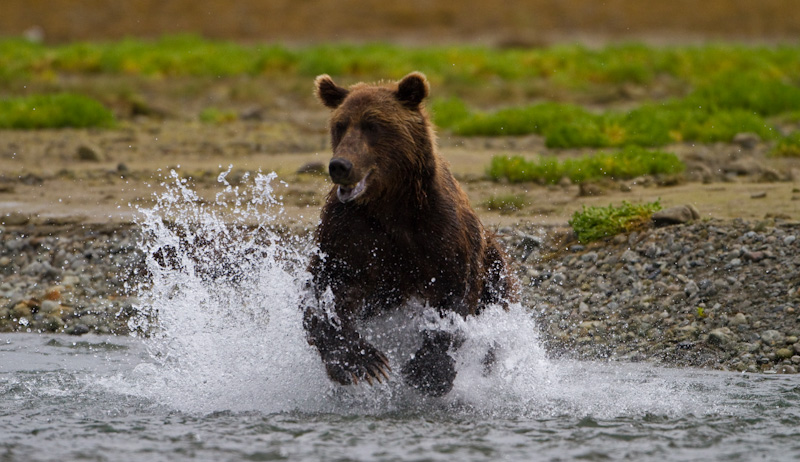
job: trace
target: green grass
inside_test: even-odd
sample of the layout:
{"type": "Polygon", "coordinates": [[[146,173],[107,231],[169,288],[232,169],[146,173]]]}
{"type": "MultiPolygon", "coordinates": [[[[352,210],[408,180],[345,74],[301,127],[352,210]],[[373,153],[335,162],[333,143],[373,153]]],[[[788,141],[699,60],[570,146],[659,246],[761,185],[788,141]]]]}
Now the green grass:
{"type": "Polygon", "coordinates": [[[498,211],[501,213],[510,213],[521,210],[530,203],[527,197],[523,194],[504,194],[500,195],[494,195],[489,197],[483,204],[488,210],[498,211]]]}
{"type": "Polygon", "coordinates": [[[301,74],[308,77],[327,72],[332,75],[374,79],[397,78],[412,70],[424,71],[437,83],[460,83],[483,85],[488,81],[510,82],[543,79],[572,90],[591,85],[648,84],[660,77],[668,76],[691,85],[709,82],[721,75],[746,73],[757,78],[775,80],[796,78],[800,73],[800,45],[762,46],[724,45],[670,47],[649,47],[639,44],[619,44],[597,49],[576,45],[563,45],[546,48],[506,49],[472,46],[407,47],[387,44],[348,45],[341,44],[294,47],[276,44],[240,44],[191,36],[169,36],[156,40],[129,39],[113,42],[78,42],[61,45],[34,44],[20,39],[0,39],[0,76],[20,75],[27,77],[63,73],[112,73],[155,76],[212,76],[301,74]]]}
{"type": "Polygon", "coordinates": [[[623,201],[620,206],[609,205],[608,207],[583,206],[581,211],[576,211],[568,222],[575,232],[579,242],[586,243],[613,236],[621,233],[628,232],[646,225],[655,211],[661,210],[660,201],[636,205],[623,201]]]}
{"type": "MultiPolygon", "coordinates": [[[[438,98],[432,105],[436,124],[456,134],[496,136],[536,133],[544,136],[550,148],[592,147],[661,146],[674,141],[729,141],[737,132],[754,132],[766,139],[776,138],[768,118],[797,112],[800,102],[800,44],[771,46],[719,45],[653,47],[637,44],[618,44],[600,48],[571,45],[524,49],[498,49],[476,46],[411,47],[385,44],[330,44],[295,47],[271,43],[240,44],[191,36],[171,36],[155,40],[129,39],[111,42],[78,42],[59,45],[36,44],[19,39],[0,39],[0,91],[11,95],[22,83],[47,92],[69,87],[68,75],[123,76],[154,82],[169,78],[198,77],[206,82],[228,77],[266,77],[284,83],[282,90],[309,98],[310,78],[326,72],[344,84],[362,80],[396,79],[415,69],[426,73],[438,98]],[[627,85],[645,89],[662,88],[656,101],[647,100],[631,111],[592,112],[578,104],[597,102],[597,95],[610,95],[610,100],[619,100],[620,90],[627,85]]],[[[100,90],[84,90],[106,101],[100,90]]]]}
{"type": "Polygon", "coordinates": [[[774,148],[768,153],[772,156],[779,157],[800,157],[800,132],[794,132],[789,135],[779,140],[774,148]]]}
{"type": "Polygon", "coordinates": [[[219,108],[211,107],[204,109],[199,113],[199,120],[205,123],[218,125],[237,120],[238,116],[235,112],[218,109],[219,108]]]}
{"type": "Polygon", "coordinates": [[[766,78],[751,74],[748,70],[740,70],[736,72],[717,76],[701,86],[688,97],[689,103],[703,105],[711,112],[730,110],[742,110],[755,113],[764,116],[769,116],[795,110],[800,106],[800,88],[797,81],[790,83],[787,78],[766,78]]]}
{"type": "Polygon", "coordinates": [[[16,98],[0,99],[0,128],[7,129],[36,129],[74,127],[78,128],[93,127],[112,127],[115,123],[113,114],[100,103],[90,98],[80,95],[65,93],[60,94],[38,95],[16,98]]]}
{"type": "Polygon", "coordinates": [[[560,160],[554,156],[543,156],[535,160],[527,160],[520,156],[494,156],[487,171],[487,176],[496,181],[505,179],[512,183],[525,182],[533,182],[554,184],[565,177],[576,183],[592,180],[607,179],[629,179],[644,175],[654,175],[663,174],[668,175],[681,173],[686,167],[673,153],[647,150],[640,147],[630,146],[618,152],[610,153],[598,153],[573,159],[560,160]]]}
{"type": "Polygon", "coordinates": [[[645,103],[628,112],[610,111],[595,114],[577,105],[551,102],[506,108],[491,112],[472,111],[462,102],[454,98],[435,102],[432,108],[437,125],[461,136],[503,136],[537,134],[544,136],[546,145],[551,148],[604,147],[618,147],[627,145],[650,146],[661,146],[671,142],[686,141],[708,142],[729,141],[739,132],[753,132],[765,139],[775,138],[775,129],[764,117],[788,112],[800,105],[800,87],[774,82],[765,82],[763,88],[752,82],[757,90],[745,93],[744,83],[734,79],[729,87],[722,83],[700,89],[681,99],[645,103]]]}

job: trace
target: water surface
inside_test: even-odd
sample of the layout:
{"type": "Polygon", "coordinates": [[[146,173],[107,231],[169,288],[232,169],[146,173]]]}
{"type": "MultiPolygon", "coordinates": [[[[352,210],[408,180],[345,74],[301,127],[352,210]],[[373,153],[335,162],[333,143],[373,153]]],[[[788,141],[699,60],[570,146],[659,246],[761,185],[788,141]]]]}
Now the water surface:
{"type": "Polygon", "coordinates": [[[659,368],[647,365],[580,363],[567,362],[549,366],[550,380],[542,381],[525,396],[474,396],[460,382],[453,395],[432,401],[391,387],[343,391],[320,383],[309,384],[320,400],[300,388],[294,400],[284,388],[270,389],[269,381],[231,380],[231,396],[260,396],[259,400],[215,407],[203,402],[209,390],[178,389],[173,396],[153,382],[152,360],[141,339],[88,336],[79,338],[30,334],[3,334],[0,340],[0,454],[3,461],[103,460],[388,460],[600,460],[617,459],[677,461],[696,460],[796,460],[800,455],[800,384],[795,377],[754,375],[659,368]]]}

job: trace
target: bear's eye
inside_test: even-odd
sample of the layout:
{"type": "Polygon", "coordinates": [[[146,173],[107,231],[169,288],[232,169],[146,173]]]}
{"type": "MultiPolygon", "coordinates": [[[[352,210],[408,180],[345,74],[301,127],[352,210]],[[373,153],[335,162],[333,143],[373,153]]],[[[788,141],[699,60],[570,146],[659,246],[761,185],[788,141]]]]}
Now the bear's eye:
{"type": "Polygon", "coordinates": [[[333,133],[332,133],[334,140],[340,140],[344,135],[347,129],[348,125],[347,121],[339,121],[334,124],[333,129],[333,133]]]}
{"type": "Polygon", "coordinates": [[[361,130],[368,133],[377,131],[377,124],[371,121],[362,121],[360,125],[361,125],[361,130]]]}
{"type": "Polygon", "coordinates": [[[365,120],[360,123],[360,128],[362,132],[367,139],[368,142],[373,143],[377,140],[380,129],[380,125],[374,121],[365,120]]]}

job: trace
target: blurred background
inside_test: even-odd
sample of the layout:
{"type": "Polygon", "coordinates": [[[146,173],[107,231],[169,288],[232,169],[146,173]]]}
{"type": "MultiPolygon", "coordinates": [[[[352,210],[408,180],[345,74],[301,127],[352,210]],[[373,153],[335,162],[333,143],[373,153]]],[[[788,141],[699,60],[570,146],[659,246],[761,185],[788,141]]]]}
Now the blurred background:
{"type": "Polygon", "coordinates": [[[131,204],[150,204],[153,178],[176,167],[210,198],[218,192],[220,171],[232,165],[228,179],[235,185],[259,171],[275,171],[291,185],[282,194],[290,216],[304,227],[318,219],[316,211],[330,188],[325,169],[329,157],[328,112],[312,95],[313,77],[327,72],[341,84],[399,78],[413,70],[425,72],[432,86],[428,107],[438,130],[440,148],[475,205],[497,225],[525,220],[562,225],[583,205],[660,201],[665,206],[692,202],[706,216],[763,217],[765,213],[800,217],[800,97],[800,10],[797,0],[506,0],[502,1],[252,0],[0,0],[0,214],[16,213],[21,223],[84,215],[94,221],[130,219],[131,204]]]}
{"type": "Polygon", "coordinates": [[[661,1],[639,0],[507,0],[492,2],[481,0],[412,0],[400,2],[377,0],[224,0],[198,1],[184,0],[3,0],[0,17],[0,36],[18,36],[23,34],[53,43],[76,40],[117,39],[125,37],[155,37],[167,34],[194,33],[205,37],[252,41],[279,41],[300,43],[327,41],[368,41],[375,40],[423,44],[457,42],[468,42],[496,45],[523,46],[565,41],[643,40],[651,43],[707,40],[785,41],[800,38],[800,9],[796,0],[683,0],[661,1]]]}

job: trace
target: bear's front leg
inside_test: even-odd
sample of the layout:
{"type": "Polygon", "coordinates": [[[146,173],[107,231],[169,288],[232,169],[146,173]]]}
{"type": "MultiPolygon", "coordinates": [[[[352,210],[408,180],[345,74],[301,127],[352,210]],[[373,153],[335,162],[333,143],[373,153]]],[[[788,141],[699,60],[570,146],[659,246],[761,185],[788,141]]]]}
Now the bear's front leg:
{"type": "Polygon", "coordinates": [[[455,361],[448,353],[453,344],[453,335],[446,332],[425,330],[423,334],[423,345],[409,362],[405,364],[402,370],[406,383],[421,392],[430,396],[436,397],[445,395],[452,389],[454,380],[456,376],[455,361]]]}
{"type": "Polygon", "coordinates": [[[342,385],[358,384],[359,380],[366,380],[371,386],[373,379],[381,383],[383,379],[388,379],[388,372],[392,370],[385,355],[363,339],[358,332],[345,326],[335,326],[331,322],[316,315],[308,315],[304,321],[310,344],[314,345],[318,350],[330,379],[342,385]]]}

